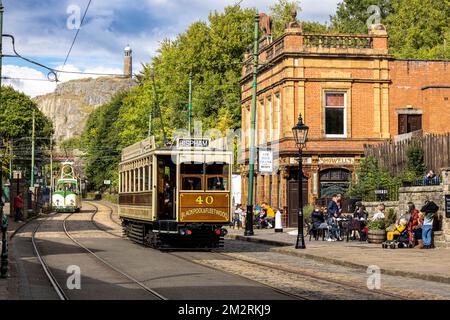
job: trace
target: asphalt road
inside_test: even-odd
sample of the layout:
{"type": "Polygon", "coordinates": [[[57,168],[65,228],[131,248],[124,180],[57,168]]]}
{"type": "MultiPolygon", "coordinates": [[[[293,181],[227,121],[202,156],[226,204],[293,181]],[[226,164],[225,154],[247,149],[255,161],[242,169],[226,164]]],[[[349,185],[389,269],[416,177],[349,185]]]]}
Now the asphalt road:
{"type": "MultiPolygon", "coordinates": [[[[92,207],[85,204],[82,213],[73,215],[66,223],[69,231],[78,241],[115,267],[131,276],[170,300],[183,300],[187,299],[198,300],[239,300],[243,299],[262,300],[293,299],[292,298],[251,280],[196,264],[171,254],[144,247],[101,231],[90,220],[92,207]]],[[[58,214],[43,221],[36,236],[36,242],[40,252],[57,280],[70,299],[121,299],[158,299],[155,296],[145,291],[132,281],[104,264],[78,246],[63,233],[62,220],[68,214],[58,214]],[[67,273],[68,266],[79,266],[81,273],[81,288],[69,290],[66,285],[68,279],[72,274],[67,273]]],[[[32,222],[13,238],[14,254],[19,275],[19,298],[24,299],[58,299],[39,263],[32,248],[31,239],[32,232],[42,220],[32,222]]]]}

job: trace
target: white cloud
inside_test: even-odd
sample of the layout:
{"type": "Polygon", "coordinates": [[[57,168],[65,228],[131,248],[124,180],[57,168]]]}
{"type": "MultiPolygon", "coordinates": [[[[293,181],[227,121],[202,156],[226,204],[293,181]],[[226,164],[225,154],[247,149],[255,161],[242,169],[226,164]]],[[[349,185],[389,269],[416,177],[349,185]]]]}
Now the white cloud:
{"type": "MultiPolygon", "coordinates": [[[[46,94],[54,91],[56,87],[56,82],[47,81],[48,79],[45,74],[37,70],[27,67],[23,67],[12,65],[5,65],[3,68],[3,77],[8,78],[3,80],[3,85],[10,85],[15,89],[32,97],[46,94]]],[[[66,65],[63,70],[62,66],[59,66],[55,69],[66,71],[92,73],[97,73],[100,75],[89,75],[73,73],[60,73],[58,79],[60,83],[76,79],[87,78],[96,78],[102,76],[101,74],[121,74],[122,70],[115,68],[102,67],[102,66],[81,70],[72,65],[66,65]]]]}
{"type": "MultiPolygon", "coordinates": [[[[191,23],[200,19],[207,20],[208,15],[212,10],[222,11],[224,7],[238,3],[240,0],[216,0],[212,1],[196,0],[105,0],[92,2],[85,23],[81,29],[65,70],[73,67],[73,71],[102,70],[106,73],[122,73],[123,49],[129,43],[133,49],[134,73],[138,73],[142,63],[149,62],[164,38],[173,38],[179,33],[184,31],[191,23]]],[[[3,0],[5,15],[4,33],[14,34],[16,41],[16,48],[22,55],[55,67],[63,62],[76,31],[67,29],[66,25],[68,5],[77,4],[83,13],[87,0],[3,0]]],[[[335,11],[338,0],[300,0],[302,10],[297,17],[301,20],[311,20],[325,22],[335,11]]],[[[32,96],[52,91],[56,84],[42,81],[9,80],[5,82],[32,96]]],[[[31,78],[46,79],[46,75],[29,67],[5,66],[5,75],[18,78],[31,78]]],[[[247,8],[256,8],[261,12],[269,12],[269,7],[276,3],[276,0],[242,0],[241,6],[247,8]]],[[[12,53],[10,41],[4,40],[4,54],[12,53]]],[[[61,75],[61,80],[65,81],[83,76],[72,74],[70,75],[61,75]]]]}
{"type": "Polygon", "coordinates": [[[39,71],[28,67],[23,67],[12,65],[4,65],[3,68],[3,77],[12,78],[2,80],[2,84],[11,86],[15,89],[28,95],[32,97],[43,94],[51,92],[55,89],[56,86],[54,82],[46,81],[47,79],[46,75],[39,71]]]}

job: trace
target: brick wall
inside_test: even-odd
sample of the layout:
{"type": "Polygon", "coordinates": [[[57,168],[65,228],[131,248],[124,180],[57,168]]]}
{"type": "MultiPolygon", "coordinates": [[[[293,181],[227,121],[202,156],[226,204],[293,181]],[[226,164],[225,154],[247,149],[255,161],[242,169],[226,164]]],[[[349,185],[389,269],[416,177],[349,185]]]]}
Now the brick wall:
{"type": "Polygon", "coordinates": [[[422,110],[422,126],[425,132],[436,133],[443,133],[449,131],[447,123],[450,121],[450,115],[449,111],[450,107],[450,61],[427,61],[405,60],[394,60],[389,63],[389,71],[392,82],[390,86],[389,98],[390,110],[390,131],[392,135],[398,135],[398,115],[395,110],[399,108],[404,108],[409,105],[416,109],[422,110]],[[449,87],[447,88],[432,88],[434,87],[449,87]]]}

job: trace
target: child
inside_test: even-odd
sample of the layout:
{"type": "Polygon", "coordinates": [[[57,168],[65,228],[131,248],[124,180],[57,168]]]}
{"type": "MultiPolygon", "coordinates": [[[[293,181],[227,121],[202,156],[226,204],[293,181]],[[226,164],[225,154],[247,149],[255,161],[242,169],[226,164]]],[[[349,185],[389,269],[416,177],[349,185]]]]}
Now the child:
{"type": "Polygon", "coordinates": [[[402,218],[401,220],[400,218],[400,223],[395,225],[394,228],[394,230],[392,231],[387,232],[387,239],[388,241],[392,241],[393,240],[395,235],[399,235],[406,229],[408,221],[404,218],[402,218]]]}

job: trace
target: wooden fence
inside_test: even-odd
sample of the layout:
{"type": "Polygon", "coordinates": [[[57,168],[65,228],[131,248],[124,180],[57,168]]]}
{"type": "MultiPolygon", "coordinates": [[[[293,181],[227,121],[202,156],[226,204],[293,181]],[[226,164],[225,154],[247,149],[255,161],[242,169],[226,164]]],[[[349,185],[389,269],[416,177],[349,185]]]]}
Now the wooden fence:
{"type": "Polygon", "coordinates": [[[379,162],[380,166],[388,170],[393,175],[399,175],[406,169],[407,163],[407,151],[410,146],[416,146],[421,148],[424,152],[424,162],[427,170],[433,169],[438,175],[441,168],[450,167],[450,133],[440,135],[434,134],[428,134],[413,136],[408,139],[395,142],[388,142],[378,145],[365,145],[365,156],[374,156],[379,162]]]}

